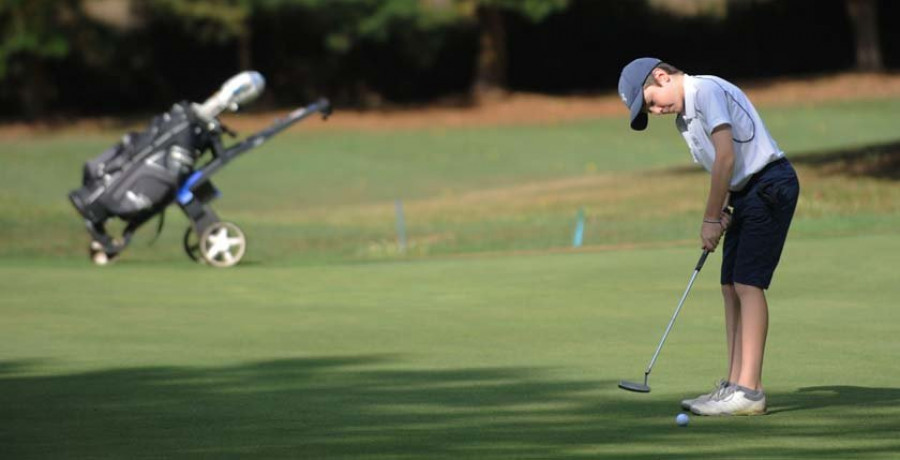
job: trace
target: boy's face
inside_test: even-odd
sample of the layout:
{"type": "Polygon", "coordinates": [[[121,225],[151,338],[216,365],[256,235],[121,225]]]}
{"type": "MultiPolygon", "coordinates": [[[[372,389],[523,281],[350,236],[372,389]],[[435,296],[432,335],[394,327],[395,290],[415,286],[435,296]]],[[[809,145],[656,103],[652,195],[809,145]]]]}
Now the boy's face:
{"type": "Polygon", "coordinates": [[[661,69],[653,69],[652,75],[657,83],[648,87],[643,90],[645,107],[648,113],[656,115],[662,115],[682,112],[684,104],[682,95],[683,89],[680,80],[661,69]]]}

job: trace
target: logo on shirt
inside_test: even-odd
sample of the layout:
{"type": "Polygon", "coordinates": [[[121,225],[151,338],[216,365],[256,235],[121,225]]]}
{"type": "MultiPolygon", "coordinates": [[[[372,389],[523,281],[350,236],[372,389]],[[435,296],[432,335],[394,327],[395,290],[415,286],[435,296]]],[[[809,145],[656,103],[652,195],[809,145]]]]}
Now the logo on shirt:
{"type": "Polygon", "coordinates": [[[625,103],[627,106],[628,102],[627,97],[624,92],[622,93],[620,93],[621,98],[624,104],[625,103]]]}

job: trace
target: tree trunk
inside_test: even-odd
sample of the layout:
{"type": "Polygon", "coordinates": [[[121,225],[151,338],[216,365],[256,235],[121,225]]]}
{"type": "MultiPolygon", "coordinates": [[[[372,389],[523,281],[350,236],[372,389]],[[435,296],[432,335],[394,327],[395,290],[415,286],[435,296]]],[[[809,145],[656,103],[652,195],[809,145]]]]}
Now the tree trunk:
{"type": "Polygon", "coordinates": [[[237,36],[238,54],[238,66],[241,71],[252,70],[252,28],[249,23],[249,18],[244,21],[243,31],[237,36]]]}
{"type": "Polygon", "coordinates": [[[486,6],[479,6],[477,10],[479,33],[479,48],[473,88],[476,97],[491,93],[501,92],[506,86],[507,58],[506,30],[502,12],[497,8],[486,6]]]}
{"type": "Polygon", "coordinates": [[[856,49],[856,69],[860,71],[880,71],[884,69],[879,39],[877,15],[877,0],[847,0],[846,3],[849,17],[853,27],[856,49]]]}
{"type": "Polygon", "coordinates": [[[19,99],[25,120],[34,121],[43,118],[47,115],[47,102],[52,96],[52,88],[49,83],[44,65],[39,58],[32,56],[27,56],[23,65],[24,73],[19,94],[19,99]]]}

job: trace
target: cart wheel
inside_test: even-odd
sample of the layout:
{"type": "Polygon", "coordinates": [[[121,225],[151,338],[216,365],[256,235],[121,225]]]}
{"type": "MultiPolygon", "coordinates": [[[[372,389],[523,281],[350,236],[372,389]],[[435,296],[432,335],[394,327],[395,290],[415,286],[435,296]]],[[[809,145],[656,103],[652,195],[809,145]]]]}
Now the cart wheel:
{"type": "Polygon", "coordinates": [[[199,238],[193,228],[193,226],[188,226],[184,234],[183,241],[183,247],[189,258],[198,263],[205,263],[205,260],[200,255],[200,245],[199,238]]]}
{"type": "Polygon", "coordinates": [[[207,263],[216,267],[229,267],[238,263],[243,256],[246,248],[246,240],[244,234],[235,224],[228,222],[216,222],[205,229],[200,237],[199,246],[199,256],[207,263]]]}
{"type": "Polygon", "coordinates": [[[109,262],[109,258],[104,252],[100,251],[98,252],[92,252],[90,256],[93,263],[98,266],[106,266],[109,262]]]}
{"type": "Polygon", "coordinates": [[[100,266],[104,266],[108,264],[112,261],[114,257],[107,254],[104,250],[102,244],[96,241],[92,241],[89,246],[89,256],[91,260],[95,265],[100,266]]]}

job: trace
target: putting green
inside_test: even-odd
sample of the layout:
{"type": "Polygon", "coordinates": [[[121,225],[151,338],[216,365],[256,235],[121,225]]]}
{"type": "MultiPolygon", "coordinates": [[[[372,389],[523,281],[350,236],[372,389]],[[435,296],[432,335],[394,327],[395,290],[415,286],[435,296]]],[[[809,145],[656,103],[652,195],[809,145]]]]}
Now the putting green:
{"type": "Polygon", "coordinates": [[[724,344],[715,255],[701,274],[651,376],[651,394],[633,394],[616,389],[618,379],[639,379],[691,273],[698,251],[689,247],[581,253],[458,258],[320,266],[250,265],[215,271],[188,263],[154,263],[124,260],[111,268],[93,269],[86,262],[0,259],[0,333],[4,339],[0,362],[0,458],[268,457],[319,458],[826,458],[886,458],[900,450],[895,434],[900,415],[896,298],[900,295],[892,255],[900,251],[897,234],[798,239],[790,241],[770,296],[772,314],[765,376],[772,414],[754,418],[693,418],[686,429],[675,426],[679,399],[707,390],[724,370],[724,344]]]}

